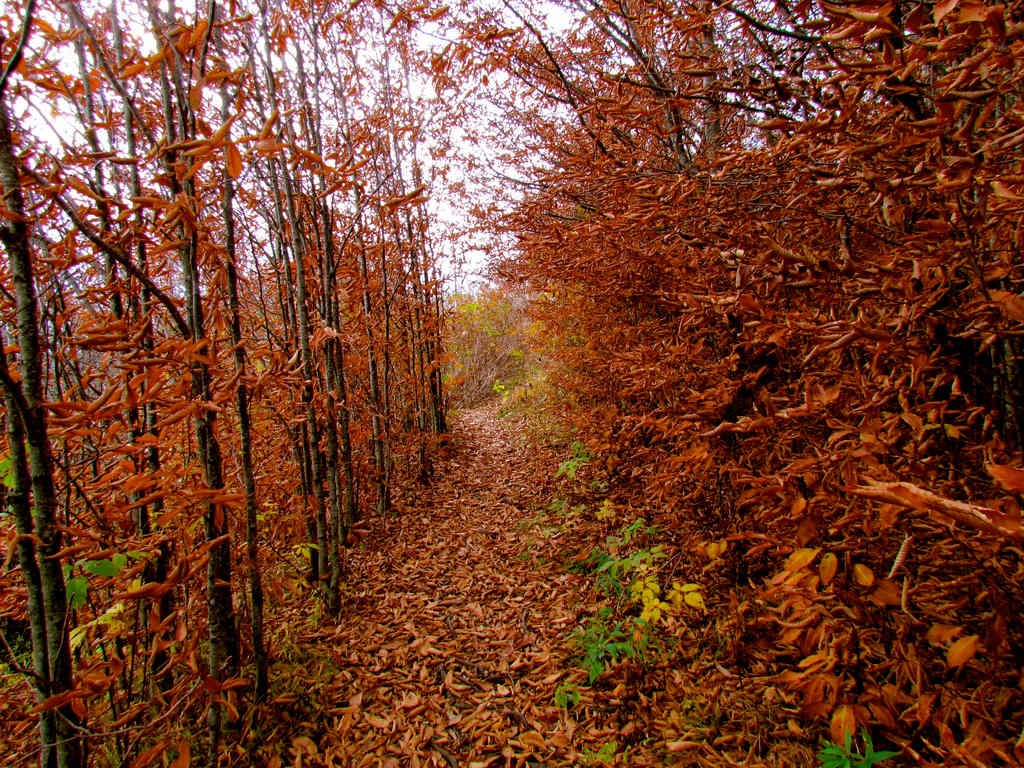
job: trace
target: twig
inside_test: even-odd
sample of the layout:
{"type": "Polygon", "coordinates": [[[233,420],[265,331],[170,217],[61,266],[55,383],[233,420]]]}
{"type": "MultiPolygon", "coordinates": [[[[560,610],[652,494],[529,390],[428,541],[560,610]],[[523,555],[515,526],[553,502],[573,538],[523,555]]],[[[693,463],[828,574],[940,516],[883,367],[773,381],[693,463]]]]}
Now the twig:
{"type": "Polygon", "coordinates": [[[888,574],[888,578],[892,579],[900,567],[904,563],[909,550],[909,546],[913,539],[913,535],[907,535],[898,551],[894,561],[888,574]]]}
{"type": "Polygon", "coordinates": [[[126,107],[130,111],[143,134],[151,144],[156,144],[155,138],[147,123],[143,119],[133,101],[128,95],[120,78],[114,73],[106,56],[101,55],[102,48],[99,44],[93,32],[78,7],[76,3],[69,3],[66,8],[73,21],[88,38],[94,49],[99,64],[111,85],[121,97],[126,107]]]}
{"type": "MultiPolygon", "coordinates": [[[[75,206],[59,192],[53,191],[48,195],[64,212],[80,232],[101,251],[109,255],[134,277],[142,283],[165,308],[182,336],[187,339],[192,339],[190,327],[170,297],[163,291],[132,261],[131,257],[119,248],[105,241],[79,214],[75,206]]],[[[22,170],[45,188],[48,182],[32,169],[25,167],[22,170]]]]}
{"type": "Polygon", "coordinates": [[[803,42],[812,43],[816,43],[821,42],[821,38],[795,31],[775,27],[760,21],[756,19],[747,13],[737,8],[731,3],[724,3],[721,7],[737,16],[761,31],[803,42]]]}
{"type": "MultiPolygon", "coordinates": [[[[0,77],[0,99],[3,95],[10,76],[17,67],[22,59],[25,47],[31,30],[32,16],[34,11],[36,0],[29,0],[23,20],[21,32],[19,40],[11,58],[0,77]]],[[[0,43],[4,42],[2,36],[0,36],[0,43]]]]}

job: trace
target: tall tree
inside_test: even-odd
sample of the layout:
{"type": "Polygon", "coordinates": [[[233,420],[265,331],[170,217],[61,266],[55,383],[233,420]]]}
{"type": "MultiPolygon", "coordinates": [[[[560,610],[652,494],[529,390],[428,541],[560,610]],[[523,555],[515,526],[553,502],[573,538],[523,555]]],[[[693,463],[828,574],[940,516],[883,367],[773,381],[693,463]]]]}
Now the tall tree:
{"type": "Polygon", "coordinates": [[[81,719],[66,696],[73,688],[66,588],[59,555],[64,539],[58,520],[58,505],[46,411],[38,305],[29,226],[8,105],[9,79],[19,64],[33,24],[34,3],[28,3],[16,47],[0,73],[0,187],[5,212],[0,227],[0,239],[7,253],[9,273],[14,286],[18,358],[18,378],[12,377],[5,349],[0,355],[0,383],[4,388],[8,427],[7,432],[13,486],[7,498],[20,536],[28,541],[19,544],[19,561],[25,576],[29,597],[29,619],[32,629],[34,678],[41,698],[57,697],[57,705],[40,717],[41,763],[48,768],[76,768],[85,764],[85,750],[80,729],[81,719]]]}

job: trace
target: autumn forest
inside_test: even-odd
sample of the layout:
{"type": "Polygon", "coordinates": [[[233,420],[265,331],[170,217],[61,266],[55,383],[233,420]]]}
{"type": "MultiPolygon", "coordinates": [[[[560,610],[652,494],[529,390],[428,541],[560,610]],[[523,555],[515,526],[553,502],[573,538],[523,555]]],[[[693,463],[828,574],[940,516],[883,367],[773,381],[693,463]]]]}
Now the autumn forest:
{"type": "Polygon", "coordinates": [[[947,0],[466,0],[456,3],[374,0],[8,0],[0,9],[0,668],[0,764],[49,768],[237,766],[822,766],[1019,766],[1024,763],[1024,261],[1024,4],[947,0]]]}

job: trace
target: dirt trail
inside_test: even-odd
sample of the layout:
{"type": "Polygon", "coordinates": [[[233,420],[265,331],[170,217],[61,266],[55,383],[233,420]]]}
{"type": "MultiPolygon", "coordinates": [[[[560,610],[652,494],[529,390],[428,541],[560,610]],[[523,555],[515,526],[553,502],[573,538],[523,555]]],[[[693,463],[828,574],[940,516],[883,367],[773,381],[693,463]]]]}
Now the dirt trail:
{"type": "Polygon", "coordinates": [[[318,703],[333,721],[321,723],[316,756],[337,765],[476,766],[515,764],[528,757],[528,765],[563,763],[574,758],[574,732],[585,727],[554,705],[553,694],[560,682],[578,674],[567,659],[566,638],[579,617],[589,581],[556,565],[557,533],[540,536],[530,521],[543,504],[556,458],[527,446],[513,425],[498,418],[492,405],[458,416],[453,454],[437,462],[434,483],[395,519],[380,522],[351,557],[347,582],[351,587],[337,631],[323,638],[338,672],[326,688],[330,700],[318,703]]]}

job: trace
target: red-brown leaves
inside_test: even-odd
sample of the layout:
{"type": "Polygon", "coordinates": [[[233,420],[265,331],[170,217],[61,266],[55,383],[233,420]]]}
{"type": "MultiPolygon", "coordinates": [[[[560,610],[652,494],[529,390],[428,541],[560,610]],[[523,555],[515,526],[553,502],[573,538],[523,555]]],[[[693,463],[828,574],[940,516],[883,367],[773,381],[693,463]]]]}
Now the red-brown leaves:
{"type": "MultiPolygon", "coordinates": [[[[633,489],[632,502],[663,524],[683,554],[688,542],[733,537],[719,588],[758,596],[744,639],[745,663],[773,670],[786,693],[836,739],[852,727],[883,728],[907,740],[924,727],[945,756],[962,740],[946,723],[953,711],[936,694],[952,666],[963,698],[972,700],[985,679],[1007,693],[1015,685],[1008,655],[975,653],[978,641],[932,647],[917,626],[921,616],[947,616],[969,636],[1019,648],[1024,636],[993,617],[1017,599],[1010,575],[1019,567],[1021,446],[1024,442],[1024,395],[1016,383],[1024,274],[1013,254],[1020,247],[1024,162],[1004,149],[1021,142],[1019,121],[1006,121],[1021,63],[1004,42],[1017,34],[1011,8],[951,2],[898,10],[891,5],[824,4],[820,12],[738,2],[722,10],[711,38],[648,5],[625,22],[607,5],[580,22],[579,36],[547,39],[548,69],[535,72],[543,51],[520,55],[535,87],[571,102],[574,120],[523,116],[554,158],[505,226],[517,234],[521,255],[502,267],[540,295],[537,310],[548,325],[558,382],[572,395],[575,424],[607,453],[612,481],[633,489]],[[623,44],[643,52],[649,64],[615,77],[601,76],[604,48],[623,44]],[[825,670],[798,665],[825,647],[835,651],[825,670]],[[673,125],[683,125],[689,156],[672,143],[673,125]],[[571,71],[570,83],[556,78],[550,58],[571,71]]],[[[1015,735],[991,707],[966,726],[1000,735],[962,747],[982,762],[1012,751],[1015,735]]]]}
{"type": "Polygon", "coordinates": [[[241,175],[242,169],[242,158],[238,147],[232,142],[227,142],[224,146],[226,170],[232,179],[236,179],[241,175]]]}
{"type": "Polygon", "coordinates": [[[989,473],[995,478],[1004,489],[1016,493],[1024,492],[1024,470],[1010,466],[993,464],[989,464],[986,468],[989,473]]]}

